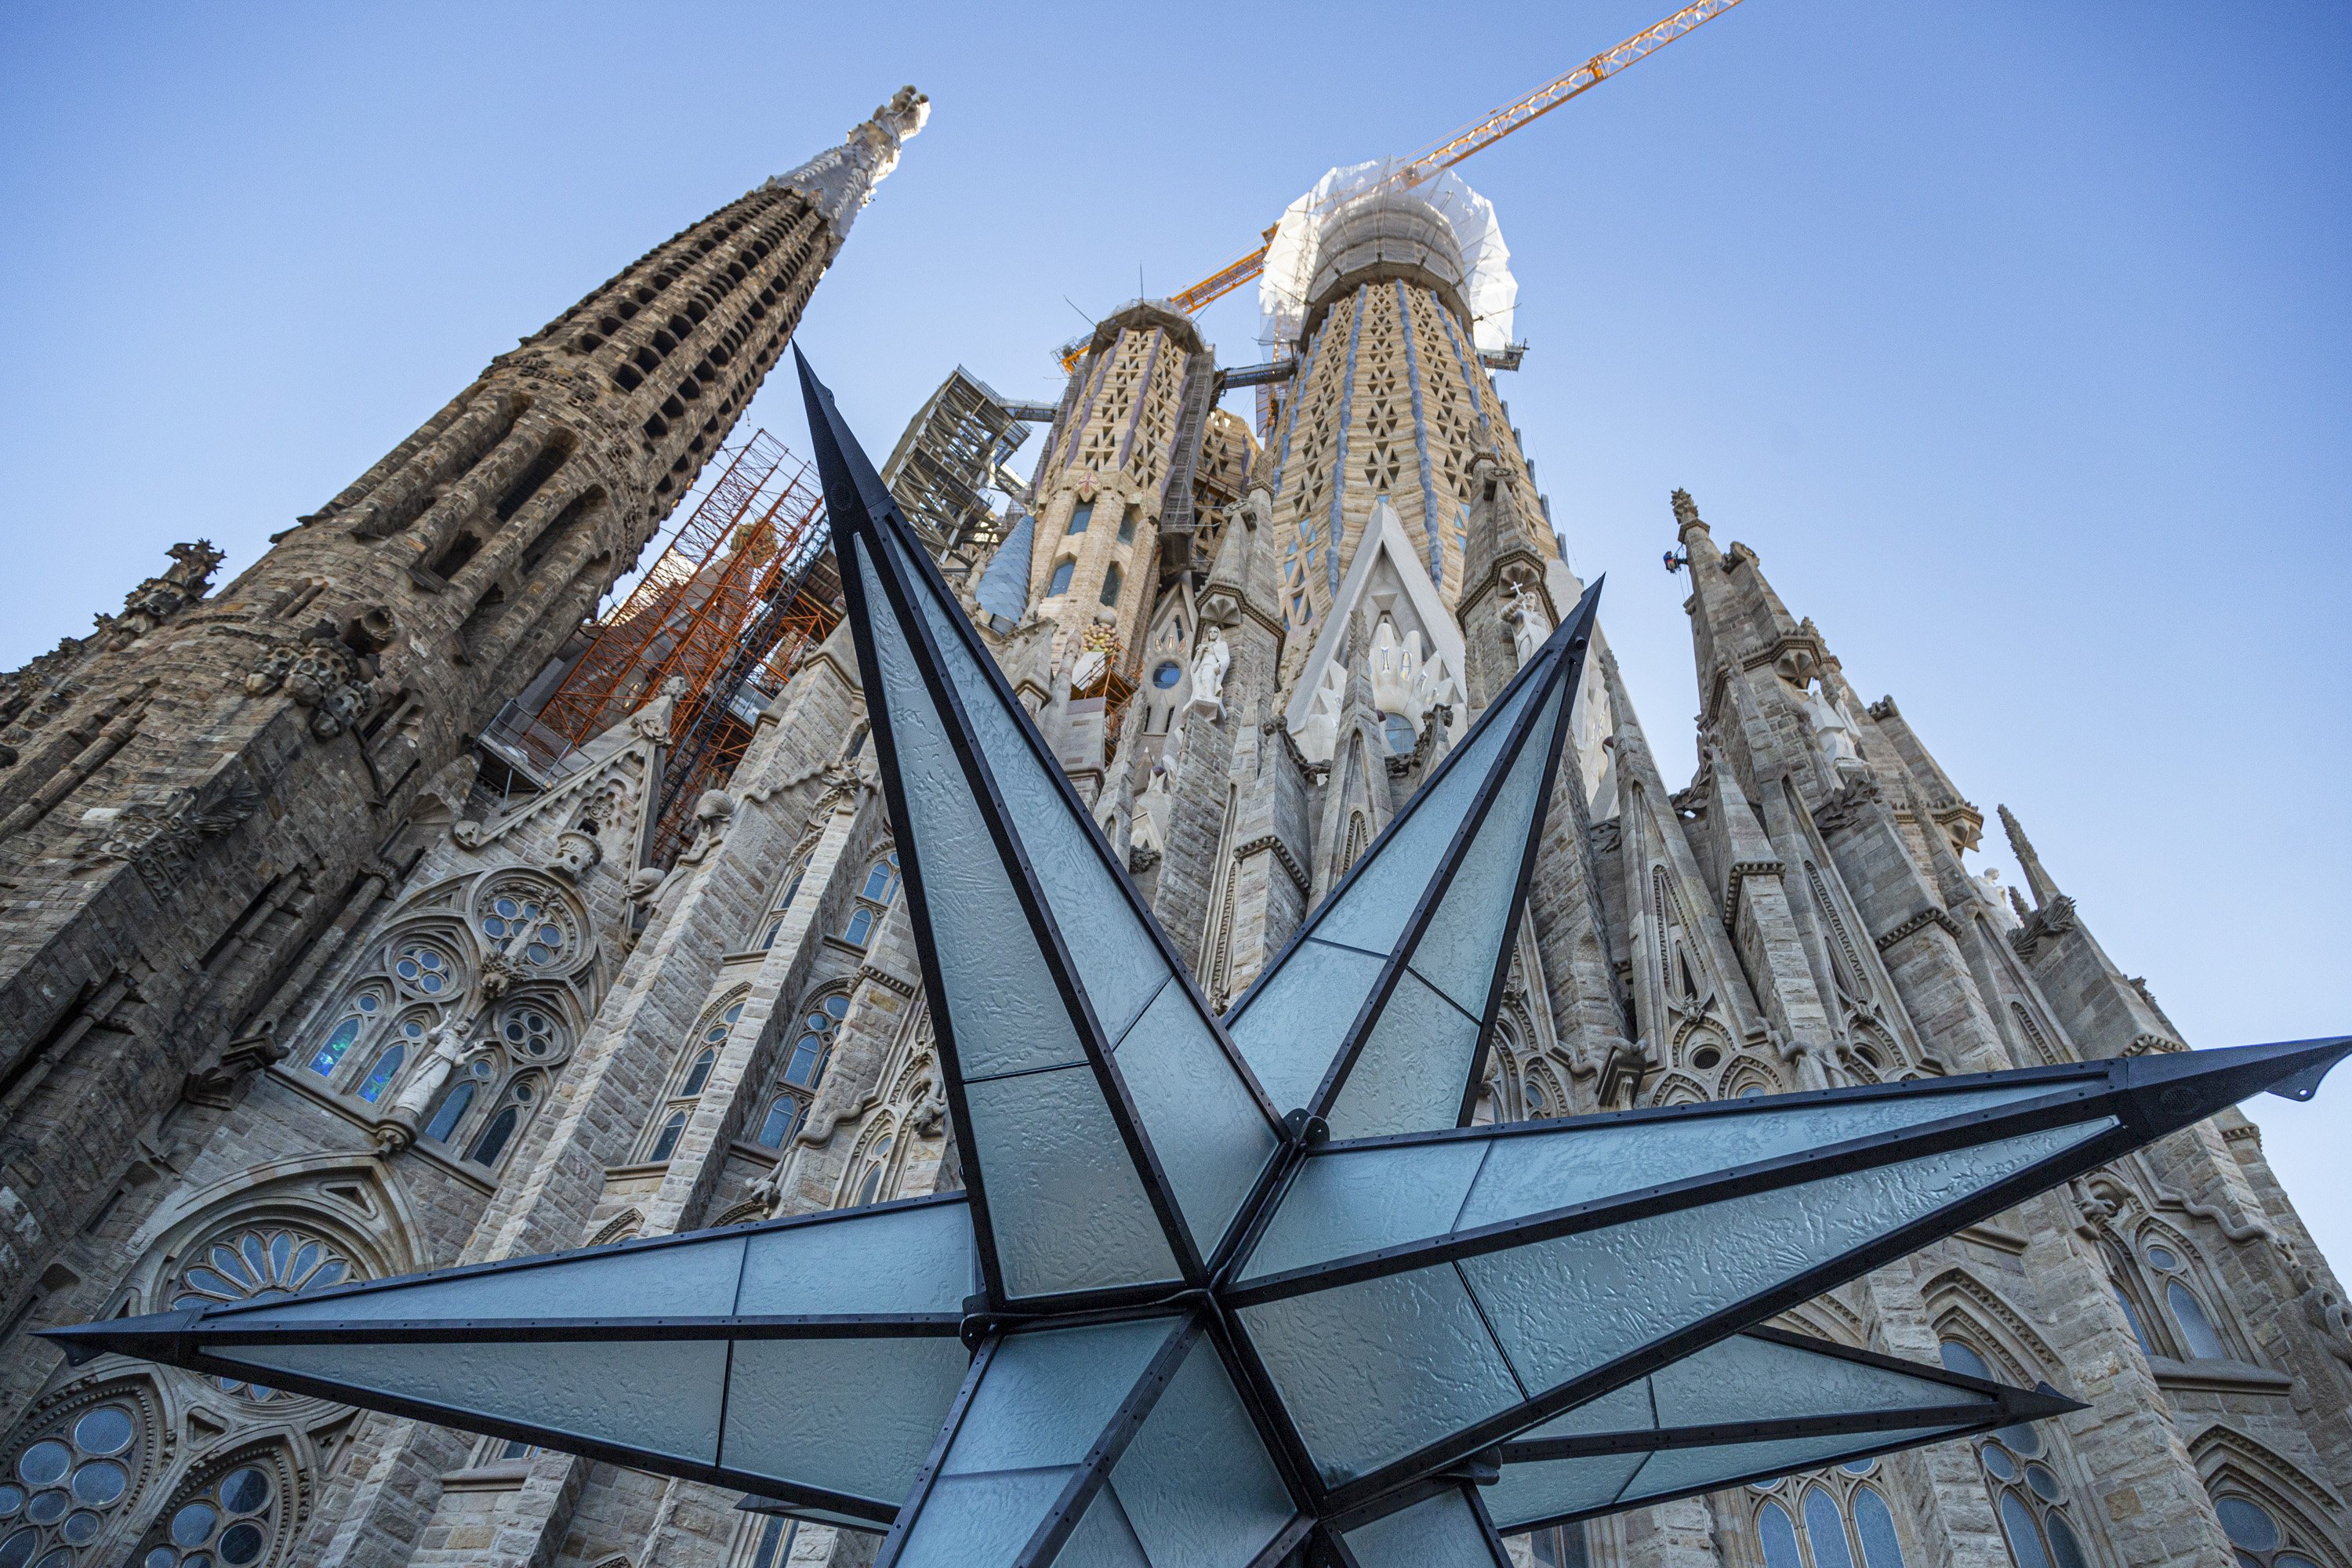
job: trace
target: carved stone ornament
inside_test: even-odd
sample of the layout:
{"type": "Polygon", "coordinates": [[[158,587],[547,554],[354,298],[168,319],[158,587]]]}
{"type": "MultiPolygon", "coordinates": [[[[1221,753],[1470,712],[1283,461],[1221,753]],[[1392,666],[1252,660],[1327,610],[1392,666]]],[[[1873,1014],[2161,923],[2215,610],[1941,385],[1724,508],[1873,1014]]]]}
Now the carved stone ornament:
{"type": "Polygon", "coordinates": [[[176,543],[167,552],[175,563],[161,576],[147,578],[126,595],[122,614],[100,624],[113,636],[117,647],[128,646],[204,597],[209,589],[211,575],[226,556],[208,541],[176,543]]]}
{"type": "Polygon", "coordinates": [[[217,1110],[227,1110],[240,1083],[254,1072],[282,1061],[290,1054],[290,1047],[275,1037],[275,1021],[265,1022],[258,1030],[229,1042],[216,1064],[190,1074],[183,1089],[184,1097],[192,1103],[217,1110]]]}
{"type": "Polygon", "coordinates": [[[376,606],[353,614],[339,630],[331,620],[321,619],[297,643],[278,646],[267,653],[245,681],[247,693],[257,698],[283,689],[298,704],[312,710],[310,727],[315,736],[326,740],[357,726],[374,707],[377,697],[373,682],[381,668],[378,654],[397,636],[397,625],[389,610],[376,606]]]}
{"type": "Polygon", "coordinates": [[[167,896],[187,879],[201,845],[235,828],[258,810],[263,797],[259,788],[241,773],[220,775],[192,791],[179,791],[162,805],[133,805],[100,819],[110,830],[93,852],[96,860],[129,860],[159,898],[167,896]]]}

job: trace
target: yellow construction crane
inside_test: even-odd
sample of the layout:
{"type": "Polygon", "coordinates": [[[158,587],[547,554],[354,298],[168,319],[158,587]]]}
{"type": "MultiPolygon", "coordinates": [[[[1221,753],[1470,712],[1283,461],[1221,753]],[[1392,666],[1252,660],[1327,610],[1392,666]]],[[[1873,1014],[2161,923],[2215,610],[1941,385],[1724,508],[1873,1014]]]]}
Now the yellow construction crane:
{"type": "MultiPolygon", "coordinates": [[[[1466,159],[1741,2],[1738,0],[1695,0],[1670,16],[1516,100],[1499,108],[1452,135],[1428,146],[1391,171],[1373,190],[1409,188],[1466,159]]],[[[1173,304],[1191,315],[1260,274],[1276,229],[1268,227],[1256,248],[1199,282],[1171,296],[1173,304]]],[[[1065,373],[1074,368],[1087,342],[1083,338],[1064,351],[1065,373]]],[[[1370,193],[1351,191],[1348,199],[1370,193]]]]}

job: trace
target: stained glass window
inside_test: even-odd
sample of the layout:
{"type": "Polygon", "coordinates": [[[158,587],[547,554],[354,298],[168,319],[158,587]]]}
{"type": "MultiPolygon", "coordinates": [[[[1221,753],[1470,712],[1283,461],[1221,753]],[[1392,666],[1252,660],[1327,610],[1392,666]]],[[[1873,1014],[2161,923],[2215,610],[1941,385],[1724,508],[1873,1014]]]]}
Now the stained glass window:
{"type": "Polygon", "coordinates": [[[92,1543],[120,1510],[142,1461],[139,1440],[143,1424],[136,1407],[121,1400],[110,1400],[68,1415],[25,1443],[0,1471],[0,1564],[19,1568],[33,1562],[68,1563],[76,1548],[92,1543]]]}
{"type": "MultiPolygon", "coordinates": [[[[2088,1568],[2088,1562],[2067,1511],[2068,1493],[2059,1476],[2041,1426],[2022,1424],[2003,1428],[1977,1442],[1978,1452],[2015,1568],[2088,1568]]],[[[1938,1347],[1945,1366],[1951,1371],[1989,1379],[1994,1375],[1982,1354],[1963,1342],[1946,1338],[1938,1347]]]]}
{"type": "Polygon", "coordinates": [[[342,1018],[320,1043],[309,1063],[310,1069],[322,1076],[331,1076],[344,1055],[359,1037],[362,1025],[361,1016],[353,1016],[342,1018]]]}
{"type": "Polygon", "coordinates": [[[250,1568],[267,1555],[277,1531],[280,1489],[267,1468],[247,1463],[212,1479],[169,1508],[142,1542],[143,1551],[132,1559],[142,1568],[250,1568]]]}
{"type": "MultiPolygon", "coordinates": [[[[234,1304],[294,1295],[344,1283],[357,1273],[348,1258],[325,1238],[295,1228],[253,1227],[226,1232],[198,1250],[180,1276],[168,1299],[174,1308],[234,1304]]],[[[236,1379],[216,1377],[212,1380],[221,1389],[258,1400],[273,1398],[274,1390],[236,1379]]]]}
{"type": "Polygon", "coordinates": [[[406,1048],[404,1044],[395,1043],[381,1054],[356,1091],[360,1099],[370,1103],[376,1102],[399,1072],[405,1061],[406,1048]]]}
{"type": "Polygon", "coordinates": [[[1755,1515],[1756,1536],[1768,1568],[1906,1568],[1893,1514],[1876,1486],[1864,1479],[1875,1468],[1875,1460],[1863,1458],[1810,1476],[1785,1477],[1751,1487],[1761,1498],[1755,1515]]]}
{"type": "Polygon", "coordinates": [[[2231,1544],[2239,1568],[2318,1568],[2315,1553],[2296,1549],[2271,1510],[2242,1495],[2225,1494],[2215,1499],[2215,1511],[2231,1544]]]}
{"type": "Polygon", "coordinates": [[[509,886],[494,889],[479,917],[479,927],[490,948],[535,966],[549,967],[560,963],[572,944],[571,918],[558,905],[527,886],[509,886]]]}
{"type": "Polygon", "coordinates": [[[424,1136],[431,1141],[446,1142],[464,1118],[477,1092],[475,1083],[468,1079],[459,1081],[445,1097],[425,1131],[424,1136]]]}
{"type": "Polygon", "coordinates": [[[394,965],[394,975],[404,987],[427,997],[439,997],[450,992],[457,984],[456,961],[440,948],[427,943],[412,943],[403,948],[394,965]]]}

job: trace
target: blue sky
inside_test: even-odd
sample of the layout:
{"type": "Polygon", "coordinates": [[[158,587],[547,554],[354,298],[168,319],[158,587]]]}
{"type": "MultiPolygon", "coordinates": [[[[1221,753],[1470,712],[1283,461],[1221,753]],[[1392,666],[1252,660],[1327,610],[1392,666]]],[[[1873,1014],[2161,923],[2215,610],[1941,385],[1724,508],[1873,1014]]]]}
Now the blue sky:
{"type": "MultiPolygon", "coordinates": [[[[1812,616],[1860,689],[1892,694],[1972,801],[2011,805],[2106,948],[2201,1046],[2346,1030],[2347,536],[2352,437],[2352,10],[2310,4],[2269,7],[1749,1],[1463,167],[1497,206],[1518,279],[1527,369],[1501,381],[1580,571],[1612,574],[1605,618],[1661,758],[1686,770],[1695,693],[1666,493],[1687,486],[1723,542],[1748,542],[1794,613],[1812,616]]],[[[815,298],[800,341],[877,450],[957,362],[1011,394],[1054,395],[1053,345],[1138,289],[1166,293],[1232,258],[1328,165],[1412,150],[1654,20],[1668,0],[1432,6],[500,5],[120,7],[16,3],[0,19],[0,276],[11,363],[0,385],[1,668],[82,629],[181,539],[209,535],[241,570],[272,532],[329,498],[511,344],[656,240],[829,142],[904,80],[932,94],[936,112],[815,298]]],[[[2308,1107],[2251,1107],[2322,1245],[2352,1265],[2352,1076],[2308,1107]]],[[[1228,363],[1257,358],[1246,295],[1203,318],[1228,363]]],[[[801,418],[780,381],[751,416],[801,446],[801,418]]]]}

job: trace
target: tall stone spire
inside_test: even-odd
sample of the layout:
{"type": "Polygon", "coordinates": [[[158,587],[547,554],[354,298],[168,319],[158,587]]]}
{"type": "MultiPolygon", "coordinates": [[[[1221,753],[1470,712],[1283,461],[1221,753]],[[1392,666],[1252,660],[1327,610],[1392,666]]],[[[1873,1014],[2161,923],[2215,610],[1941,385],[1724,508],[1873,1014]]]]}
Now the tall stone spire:
{"type": "Polygon", "coordinates": [[[457,763],[503,702],[539,672],[673,510],[761,384],[860,208],[922,121],[928,100],[908,88],[830,152],[742,196],[654,248],[486,368],[471,385],[219,593],[132,619],[70,660],[19,673],[18,719],[0,739],[18,758],[0,774],[0,1320],[5,1320],[56,1247],[109,1197],[146,1129],[232,1040],[265,1055],[306,973],[303,956],[325,932],[349,932],[399,875],[378,860],[423,787],[457,763]]]}
{"type": "Polygon", "coordinates": [[[2017,817],[2004,804],[1997,809],[2005,834],[2028,883],[2036,908],[2048,905],[2062,896],[2054,881],[2047,872],[2017,817]]]}

